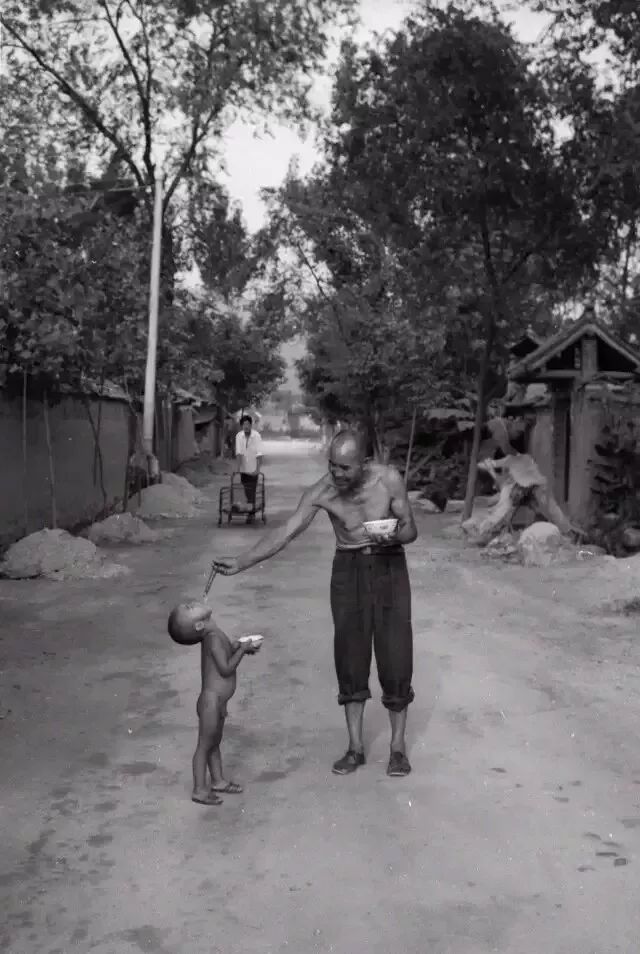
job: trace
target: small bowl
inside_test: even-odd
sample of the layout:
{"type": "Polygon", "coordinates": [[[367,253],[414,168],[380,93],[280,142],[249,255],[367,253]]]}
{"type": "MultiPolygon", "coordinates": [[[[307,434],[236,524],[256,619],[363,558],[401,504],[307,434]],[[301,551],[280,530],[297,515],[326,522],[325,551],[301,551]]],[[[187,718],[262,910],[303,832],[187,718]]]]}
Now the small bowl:
{"type": "Polygon", "coordinates": [[[263,641],[264,637],[259,634],[254,634],[246,636],[240,638],[238,642],[245,643],[251,643],[252,646],[257,647],[261,645],[263,641]]]}
{"type": "Polygon", "coordinates": [[[368,521],[364,522],[363,526],[365,530],[370,536],[378,538],[392,538],[396,532],[399,522],[398,518],[389,518],[380,520],[368,521]]]}

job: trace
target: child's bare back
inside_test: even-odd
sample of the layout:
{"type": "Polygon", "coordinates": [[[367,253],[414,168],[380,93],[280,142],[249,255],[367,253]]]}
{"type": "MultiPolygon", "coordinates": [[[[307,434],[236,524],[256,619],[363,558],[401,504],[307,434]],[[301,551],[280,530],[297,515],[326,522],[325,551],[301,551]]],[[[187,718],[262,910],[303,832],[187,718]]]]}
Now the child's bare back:
{"type": "Polygon", "coordinates": [[[198,743],[193,759],[194,786],[192,799],[199,803],[209,805],[220,804],[222,800],[217,793],[235,794],[242,792],[242,787],[233,782],[226,781],[223,775],[220,748],[228,703],[236,689],[236,670],[244,655],[257,653],[258,648],[239,642],[232,642],[211,618],[211,609],[205,604],[194,603],[180,605],[173,610],[169,619],[169,632],[173,640],[182,645],[201,644],[201,691],[196,706],[199,723],[198,743]],[[211,777],[211,786],[207,788],[207,767],[211,777]]]}

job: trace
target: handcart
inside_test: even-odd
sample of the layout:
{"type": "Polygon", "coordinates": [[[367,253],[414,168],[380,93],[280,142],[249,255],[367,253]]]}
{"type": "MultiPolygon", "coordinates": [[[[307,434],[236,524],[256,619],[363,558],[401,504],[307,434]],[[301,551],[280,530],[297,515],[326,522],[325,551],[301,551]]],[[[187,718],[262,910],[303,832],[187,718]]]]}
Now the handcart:
{"type": "Polygon", "coordinates": [[[253,506],[248,504],[240,473],[232,473],[229,485],[220,489],[219,498],[219,515],[218,526],[222,525],[225,515],[228,523],[231,523],[234,517],[254,518],[260,514],[263,524],[266,522],[265,506],[266,502],[264,474],[259,472],[255,490],[255,497],[253,506]]]}

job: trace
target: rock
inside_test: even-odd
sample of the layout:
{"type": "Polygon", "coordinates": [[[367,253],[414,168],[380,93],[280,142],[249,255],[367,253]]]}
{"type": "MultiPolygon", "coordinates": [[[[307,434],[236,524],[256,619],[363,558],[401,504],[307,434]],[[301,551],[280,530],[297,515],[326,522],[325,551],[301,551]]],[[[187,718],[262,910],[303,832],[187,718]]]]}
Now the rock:
{"type": "Polygon", "coordinates": [[[634,527],[626,527],[623,532],[622,537],[622,541],[626,549],[636,552],[636,551],[640,551],[640,528],[634,527]]]}
{"type": "Polygon", "coordinates": [[[547,522],[539,521],[531,525],[522,531],[518,543],[518,550],[524,566],[548,566],[556,560],[563,545],[563,538],[557,526],[547,522]]]}

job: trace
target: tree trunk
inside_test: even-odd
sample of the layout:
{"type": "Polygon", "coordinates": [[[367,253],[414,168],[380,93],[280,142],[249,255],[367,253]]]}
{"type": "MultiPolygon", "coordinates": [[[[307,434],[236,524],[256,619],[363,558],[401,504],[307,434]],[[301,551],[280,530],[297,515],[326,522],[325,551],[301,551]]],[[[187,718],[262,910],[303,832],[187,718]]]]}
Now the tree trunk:
{"type": "Polygon", "coordinates": [[[92,430],[94,441],[94,472],[93,481],[95,486],[97,477],[96,468],[100,479],[100,487],[103,499],[103,510],[107,510],[107,494],[104,482],[104,471],[103,458],[100,443],[100,427],[101,415],[99,409],[97,427],[94,422],[90,405],[90,398],[85,394],[83,398],[85,409],[92,430]]]}
{"type": "Polygon", "coordinates": [[[481,442],[481,434],[484,423],[488,398],[487,392],[490,364],[497,327],[497,322],[503,313],[501,288],[493,259],[487,210],[484,206],[480,211],[479,224],[482,242],[485,273],[490,294],[490,300],[486,302],[483,309],[485,317],[485,345],[478,377],[477,404],[464,505],[462,516],[462,521],[469,519],[472,513],[476,484],[478,459],[481,442]]]}
{"type": "Polygon", "coordinates": [[[406,487],[409,478],[410,466],[415,436],[417,413],[417,405],[414,406],[411,423],[411,427],[405,467],[404,481],[406,487]]]}
{"type": "Polygon", "coordinates": [[[28,536],[29,516],[28,493],[28,471],[27,448],[27,391],[28,379],[26,370],[23,370],[22,416],[22,445],[23,467],[23,491],[24,513],[24,535],[28,536]]]}
{"type": "MultiPolygon", "coordinates": [[[[104,490],[102,456],[101,458],[100,442],[104,380],[104,370],[101,369],[97,430],[93,425],[93,420],[89,410],[89,415],[91,422],[94,435],[93,483],[95,487],[97,480],[98,467],[100,468],[101,484],[103,494],[106,501],[106,495],[104,490]]],[[[88,401],[85,407],[89,408],[88,401]]]]}
{"type": "Polygon", "coordinates": [[[486,414],[488,376],[495,335],[495,317],[492,313],[489,317],[484,349],[478,378],[477,397],[477,404],[469,463],[466,491],[463,510],[461,519],[463,522],[471,517],[475,493],[481,436],[486,414]]]}
{"type": "Polygon", "coordinates": [[[57,529],[57,510],[56,499],[55,476],[55,470],[50,428],[48,398],[46,388],[43,391],[43,409],[45,429],[45,434],[48,457],[51,503],[51,509],[52,529],[57,529]]]}

